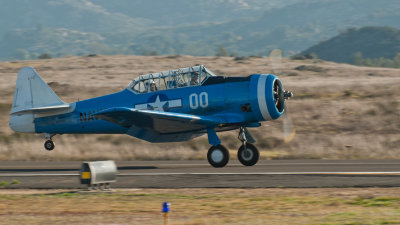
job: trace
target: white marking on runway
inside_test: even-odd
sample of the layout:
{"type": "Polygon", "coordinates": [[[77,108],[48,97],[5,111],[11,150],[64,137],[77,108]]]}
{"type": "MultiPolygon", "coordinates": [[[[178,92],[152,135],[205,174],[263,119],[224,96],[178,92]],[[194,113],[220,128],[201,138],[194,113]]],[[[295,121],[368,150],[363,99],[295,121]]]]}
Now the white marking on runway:
{"type": "Polygon", "coordinates": [[[12,176],[19,177],[26,177],[43,176],[78,176],[81,174],[62,174],[52,173],[48,174],[36,173],[0,173],[0,177],[14,177],[12,176]]]}
{"type": "MultiPolygon", "coordinates": [[[[351,163],[337,163],[333,162],[331,163],[327,162],[325,163],[283,163],[263,164],[258,164],[258,166],[277,166],[298,165],[400,165],[400,163],[355,163],[349,162],[351,163]]],[[[210,165],[205,163],[203,164],[170,164],[164,163],[166,164],[158,164],[157,166],[161,167],[166,166],[208,166],[210,165]]],[[[234,163],[229,165],[239,165],[243,165],[239,163],[234,163]]],[[[143,166],[141,165],[140,165],[138,166],[143,166]]]]}
{"type": "MultiPolygon", "coordinates": [[[[261,172],[239,173],[230,172],[222,173],[181,173],[177,172],[173,173],[121,173],[116,176],[157,176],[180,175],[400,175],[400,171],[388,171],[386,172],[261,172]]],[[[68,173],[59,174],[53,173],[46,174],[38,173],[0,173],[0,177],[24,177],[47,176],[80,176],[80,174],[68,173]]]]}
{"type": "Polygon", "coordinates": [[[400,175],[400,171],[398,172],[394,171],[390,171],[388,172],[261,172],[239,173],[228,173],[230,172],[224,173],[128,173],[118,174],[118,176],[149,176],[170,175],[400,175]]]}

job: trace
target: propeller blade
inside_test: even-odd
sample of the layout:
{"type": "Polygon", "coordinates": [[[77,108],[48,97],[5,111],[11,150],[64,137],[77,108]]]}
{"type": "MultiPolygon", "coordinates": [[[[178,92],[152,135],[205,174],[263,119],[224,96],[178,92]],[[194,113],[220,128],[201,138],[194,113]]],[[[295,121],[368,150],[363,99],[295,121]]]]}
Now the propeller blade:
{"type": "Polygon", "coordinates": [[[285,143],[289,143],[294,137],[296,133],[296,129],[295,129],[292,121],[288,113],[286,105],[285,106],[285,110],[283,116],[283,133],[284,141],[285,143]]]}
{"type": "Polygon", "coordinates": [[[270,52],[269,56],[269,60],[271,64],[273,74],[278,75],[282,74],[281,73],[282,55],[282,51],[279,49],[274,49],[270,52]]]}

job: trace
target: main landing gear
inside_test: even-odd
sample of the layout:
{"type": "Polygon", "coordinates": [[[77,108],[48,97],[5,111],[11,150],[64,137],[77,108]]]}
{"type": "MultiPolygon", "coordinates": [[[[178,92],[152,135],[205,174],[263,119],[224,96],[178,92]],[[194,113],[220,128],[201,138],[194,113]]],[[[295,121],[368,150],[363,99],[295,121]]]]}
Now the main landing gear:
{"type": "Polygon", "coordinates": [[[223,167],[228,163],[229,159],[229,151],[222,145],[220,144],[216,146],[212,146],[209,150],[207,156],[208,162],[214,167],[218,168],[223,167]]]}
{"type": "Polygon", "coordinates": [[[259,152],[257,148],[253,145],[247,142],[250,142],[247,137],[247,136],[251,136],[249,138],[254,144],[255,140],[254,139],[247,130],[246,128],[241,127],[239,133],[238,139],[243,143],[241,147],[239,148],[238,153],[238,159],[243,165],[248,166],[252,166],[256,164],[258,162],[259,158],[259,152]]]}
{"type": "Polygon", "coordinates": [[[55,146],[53,140],[52,142],[52,137],[56,134],[50,134],[46,133],[45,136],[45,137],[47,140],[44,144],[45,149],[49,151],[53,150],[55,146]]]}
{"type": "MultiPolygon", "coordinates": [[[[253,166],[258,162],[259,158],[259,152],[255,146],[251,144],[255,142],[253,136],[248,132],[246,128],[240,127],[238,138],[243,144],[239,149],[237,155],[239,160],[243,165],[248,166],[253,166]]],[[[207,156],[208,162],[214,167],[218,168],[223,167],[228,163],[229,159],[229,151],[215,139],[217,134],[211,132],[209,134],[209,138],[212,137],[215,143],[219,143],[209,148],[207,156]]]]}

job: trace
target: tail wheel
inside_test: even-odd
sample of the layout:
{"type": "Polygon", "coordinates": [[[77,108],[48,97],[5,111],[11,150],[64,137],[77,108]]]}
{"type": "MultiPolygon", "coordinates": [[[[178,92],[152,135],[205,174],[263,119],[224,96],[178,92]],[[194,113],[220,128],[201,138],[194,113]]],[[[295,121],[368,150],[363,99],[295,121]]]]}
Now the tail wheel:
{"type": "Polygon", "coordinates": [[[253,145],[249,143],[246,143],[246,147],[243,145],[239,148],[238,153],[238,158],[241,163],[246,166],[252,166],[256,164],[258,162],[259,158],[259,152],[257,148],[253,145]]]}
{"type": "Polygon", "coordinates": [[[47,140],[44,144],[45,149],[49,151],[53,150],[55,146],[53,141],[49,140],[47,140]]]}
{"type": "Polygon", "coordinates": [[[207,158],[209,163],[214,167],[218,168],[223,167],[228,163],[229,159],[229,153],[227,149],[222,145],[218,145],[216,146],[212,146],[208,151],[207,158]]]}

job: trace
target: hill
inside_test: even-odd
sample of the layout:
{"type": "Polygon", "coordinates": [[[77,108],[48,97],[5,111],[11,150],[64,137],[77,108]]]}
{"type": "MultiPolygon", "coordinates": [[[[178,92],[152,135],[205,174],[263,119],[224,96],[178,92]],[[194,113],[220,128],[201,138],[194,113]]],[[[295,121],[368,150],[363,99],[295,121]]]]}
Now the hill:
{"type": "Polygon", "coordinates": [[[63,0],[59,1],[45,0],[32,1],[28,0],[16,0],[14,1],[0,0],[1,5],[0,12],[1,17],[0,24],[0,36],[16,29],[31,29],[32,27],[41,26],[51,28],[63,28],[85,32],[112,32],[124,30],[137,30],[147,26],[152,22],[140,17],[132,17],[122,14],[109,12],[104,8],[94,4],[87,0],[63,0]]]}
{"type": "Polygon", "coordinates": [[[62,28],[49,28],[38,26],[37,27],[28,29],[19,29],[9,33],[3,37],[3,41],[0,44],[0,56],[5,58],[10,57],[17,59],[28,59],[35,58],[44,53],[50,53],[54,57],[59,57],[66,54],[81,55],[99,51],[105,54],[109,54],[116,53],[116,49],[110,49],[110,46],[106,45],[102,36],[96,33],[90,32],[84,32],[62,28]]]}
{"type": "Polygon", "coordinates": [[[179,26],[191,24],[218,23],[218,24],[237,19],[242,18],[254,17],[261,16],[266,10],[280,8],[299,2],[304,1],[302,0],[229,0],[222,0],[218,1],[214,0],[190,1],[184,0],[170,0],[166,1],[160,0],[134,0],[136,1],[126,0],[111,1],[105,0],[91,0],[92,3],[100,6],[112,13],[119,13],[127,16],[144,18],[152,22],[156,26],[179,26]]]}
{"type": "Polygon", "coordinates": [[[361,27],[369,25],[392,26],[400,29],[400,4],[395,0],[382,1],[366,0],[331,0],[327,1],[303,1],[280,8],[276,8],[268,10],[260,17],[247,18],[247,20],[241,19],[206,27],[196,28],[196,32],[192,32],[191,28],[178,28],[179,33],[191,35],[190,40],[203,36],[200,34],[207,34],[206,40],[202,39],[205,43],[214,43],[225,47],[229,52],[237,52],[241,55],[261,54],[266,55],[274,48],[280,48],[287,55],[302,51],[307,48],[331,37],[337,35],[338,31],[345,30],[350,27],[361,27]]]}
{"type": "Polygon", "coordinates": [[[0,36],[9,31],[16,29],[25,29],[34,27],[38,25],[51,28],[63,28],[85,32],[99,32],[103,33],[108,32],[133,31],[162,26],[179,26],[185,24],[214,23],[220,23],[243,17],[254,16],[260,15],[266,10],[287,5],[298,2],[303,0],[288,0],[284,1],[276,0],[237,0],[223,1],[207,0],[199,1],[173,0],[166,1],[160,0],[138,0],[134,1],[128,0],[109,1],[105,0],[39,0],[35,1],[25,0],[16,0],[12,1],[4,0],[0,0],[1,5],[0,12],[1,17],[0,24],[0,36]]]}
{"type": "Polygon", "coordinates": [[[330,39],[313,46],[301,53],[304,54],[316,53],[319,58],[330,61],[350,63],[354,63],[354,59],[355,55],[361,53],[363,58],[382,58],[393,59],[400,51],[400,30],[395,28],[385,27],[365,27],[357,29],[355,28],[349,29],[330,39]]]}
{"type": "Polygon", "coordinates": [[[8,1],[0,0],[1,5],[0,12],[1,17],[0,24],[0,60],[23,59],[27,55],[32,59],[37,55],[47,52],[54,56],[77,55],[89,53],[102,54],[146,54],[151,53],[165,55],[181,54],[202,56],[214,55],[218,46],[223,46],[230,54],[241,55],[267,55],[272,49],[279,48],[287,55],[297,53],[335,35],[341,30],[345,30],[350,27],[375,26],[391,26],[400,29],[400,5],[397,0],[376,1],[372,0],[282,0],[208,0],[193,2],[182,0],[170,0],[135,1],[123,0],[110,2],[105,0],[62,0],[58,1],[44,0],[33,1],[23,0],[8,1]],[[35,34],[36,27],[40,27],[55,35],[35,34]],[[53,41],[48,41],[50,35],[53,41]]]}

